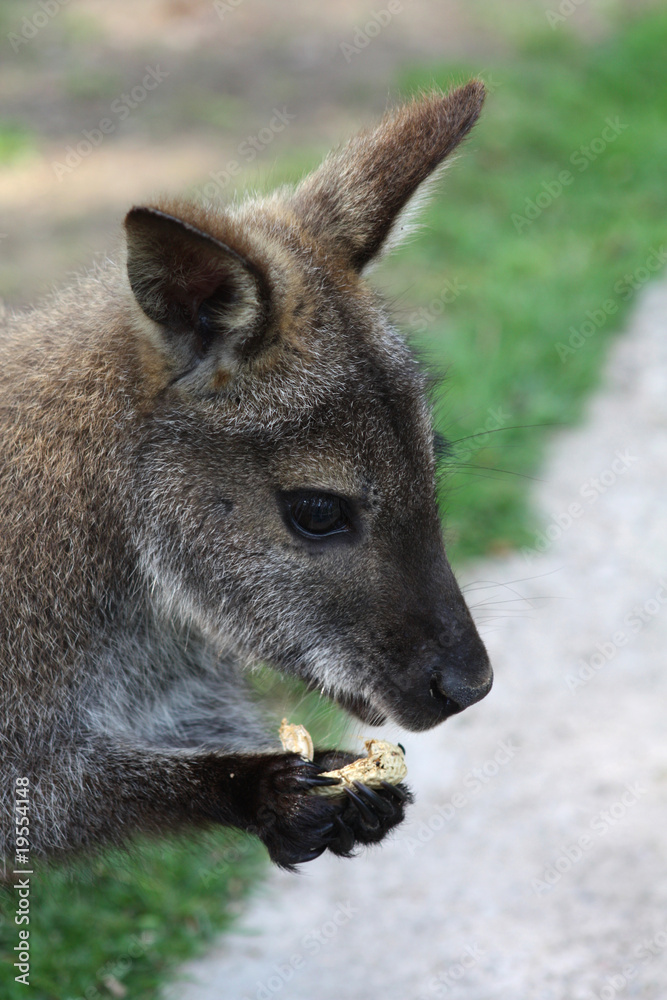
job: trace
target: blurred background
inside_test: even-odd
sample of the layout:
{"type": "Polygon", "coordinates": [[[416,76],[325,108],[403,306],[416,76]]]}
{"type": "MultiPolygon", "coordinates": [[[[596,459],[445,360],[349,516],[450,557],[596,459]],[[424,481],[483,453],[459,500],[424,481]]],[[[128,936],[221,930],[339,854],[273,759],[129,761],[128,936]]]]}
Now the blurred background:
{"type": "MultiPolygon", "coordinates": [[[[664,270],[667,140],[667,15],[663,4],[646,0],[403,0],[322,4],[263,0],[68,0],[1,0],[0,19],[0,295],[8,308],[25,307],[117,250],[126,209],[168,191],[225,203],[247,188],[265,190],[299,178],[333,146],[398,100],[432,86],[446,88],[473,75],[485,80],[489,93],[481,122],[445,176],[416,237],[379,267],[372,281],[385,292],[393,315],[439,380],[435,395],[436,422],[452,443],[441,491],[449,550],[462,573],[475,560],[520,554],[527,573],[559,527],[537,512],[530,490],[552,435],[580,418],[590,394],[599,384],[609,343],[624,326],[641,293],[664,270]]],[[[249,889],[265,876],[263,849],[239,835],[225,831],[193,843],[137,844],[131,858],[109,855],[67,871],[43,872],[33,924],[33,996],[47,998],[152,997],[179,960],[191,956],[238,917],[249,889]]],[[[7,963],[8,998],[21,995],[10,970],[14,939],[10,899],[0,898],[0,958],[7,963]]],[[[337,724],[317,706],[301,705],[315,729],[330,733],[337,724]]],[[[257,683],[278,707],[290,696],[269,673],[257,683]]]]}

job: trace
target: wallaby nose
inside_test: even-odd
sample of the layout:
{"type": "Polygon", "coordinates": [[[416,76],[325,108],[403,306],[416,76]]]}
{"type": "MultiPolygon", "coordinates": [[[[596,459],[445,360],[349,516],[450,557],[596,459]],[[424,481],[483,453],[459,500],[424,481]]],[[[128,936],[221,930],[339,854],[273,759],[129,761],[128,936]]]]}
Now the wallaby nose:
{"type": "Polygon", "coordinates": [[[434,663],[430,686],[430,696],[440,700],[442,709],[448,716],[456,714],[485,697],[491,689],[493,681],[493,673],[485,647],[475,630],[471,635],[453,645],[449,642],[440,643],[447,647],[434,663]]]}
{"type": "Polygon", "coordinates": [[[434,673],[431,681],[430,692],[433,697],[441,700],[443,709],[448,716],[456,714],[485,697],[491,689],[493,681],[491,670],[489,677],[483,684],[473,687],[462,682],[452,680],[448,673],[434,673]]]}

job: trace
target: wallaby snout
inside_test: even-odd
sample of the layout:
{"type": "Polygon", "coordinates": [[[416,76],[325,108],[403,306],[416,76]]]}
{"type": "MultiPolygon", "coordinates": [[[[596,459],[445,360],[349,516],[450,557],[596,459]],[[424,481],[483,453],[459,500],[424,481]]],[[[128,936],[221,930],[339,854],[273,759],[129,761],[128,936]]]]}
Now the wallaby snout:
{"type": "Polygon", "coordinates": [[[447,580],[446,597],[441,601],[439,613],[435,617],[435,637],[427,646],[430,656],[427,669],[430,674],[429,690],[433,702],[432,709],[435,715],[434,724],[469,707],[486,696],[492,687],[493,673],[486,649],[479,635],[448,562],[445,571],[447,580]]]}
{"type": "MultiPolygon", "coordinates": [[[[363,623],[360,616],[349,626],[349,633],[363,634],[367,628],[366,661],[361,669],[366,697],[345,705],[367,722],[381,722],[390,717],[409,730],[428,730],[480,700],[491,690],[493,675],[489,658],[446,558],[438,526],[433,525],[429,556],[413,542],[414,555],[407,559],[394,551],[384,566],[380,600],[374,603],[372,594],[367,596],[368,621],[363,623]]],[[[438,517],[432,499],[431,521],[438,517]]],[[[427,522],[424,517],[417,519],[422,526],[427,522]]]]}

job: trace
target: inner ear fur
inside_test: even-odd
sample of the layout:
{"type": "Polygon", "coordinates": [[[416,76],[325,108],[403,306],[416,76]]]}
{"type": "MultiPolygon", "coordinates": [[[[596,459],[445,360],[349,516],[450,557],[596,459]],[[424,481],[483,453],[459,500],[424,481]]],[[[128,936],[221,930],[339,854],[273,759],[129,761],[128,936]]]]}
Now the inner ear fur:
{"type": "Polygon", "coordinates": [[[183,220],[156,207],[135,207],[126,215],[127,269],[130,285],[137,301],[146,315],[173,335],[191,339],[194,351],[205,353],[216,340],[240,348],[254,339],[266,324],[270,299],[267,281],[257,265],[242,252],[183,220]]]}
{"type": "Polygon", "coordinates": [[[394,242],[392,231],[410,200],[472,128],[480,113],[485,94],[484,85],[477,79],[447,93],[435,92],[413,100],[388,113],[377,127],[361,132],[338,151],[332,152],[320,167],[302,181],[292,197],[291,206],[314,237],[328,245],[354,269],[360,271],[389,244],[394,242]]]}

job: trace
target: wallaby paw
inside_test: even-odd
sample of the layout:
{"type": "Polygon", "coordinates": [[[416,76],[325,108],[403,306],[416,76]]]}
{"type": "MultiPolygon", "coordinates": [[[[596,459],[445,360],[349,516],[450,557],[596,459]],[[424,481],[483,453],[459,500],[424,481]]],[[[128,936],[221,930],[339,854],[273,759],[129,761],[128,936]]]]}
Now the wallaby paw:
{"type": "Polygon", "coordinates": [[[310,792],[320,786],[332,783],[332,779],[320,777],[322,771],[349,763],[354,757],[334,751],[316,753],[315,762],[308,762],[291,753],[274,760],[264,777],[264,788],[257,816],[258,824],[255,830],[267,847],[272,861],[282,867],[293,871],[297,865],[317,858],[327,849],[339,856],[351,857],[357,845],[377,843],[404,818],[405,806],[412,801],[412,795],[405,785],[393,786],[387,783],[382,788],[372,789],[357,782],[354,789],[348,788],[339,796],[324,798],[310,792]]]}
{"type": "Polygon", "coordinates": [[[345,793],[338,802],[340,806],[335,818],[335,832],[328,846],[333,853],[342,856],[350,856],[357,844],[372,844],[381,841],[391,829],[403,821],[405,814],[405,807],[413,801],[413,796],[405,784],[395,786],[385,783],[382,788],[372,789],[355,781],[355,789],[346,788],[345,793]]]}
{"type": "Polygon", "coordinates": [[[265,761],[262,770],[254,820],[249,829],[263,841],[273,862],[292,871],[297,865],[316,858],[327,848],[333,829],[333,814],[329,801],[310,794],[313,789],[336,783],[336,779],[320,776],[325,769],[321,764],[305,760],[296,754],[286,753],[265,761]]]}
{"type": "MultiPolygon", "coordinates": [[[[359,782],[354,782],[354,789],[346,788],[343,795],[332,800],[337,807],[334,831],[329,847],[332,852],[341,856],[350,856],[357,844],[369,844],[379,842],[395,826],[404,820],[405,807],[413,801],[412,793],[405,784],[394,785],[384,781],[381,788],[372,789],[359,782]]],[[[337,751],[315,751],[315,761],[328,771],[344,767],[355,759],[353,755],[337,751]]]]}

